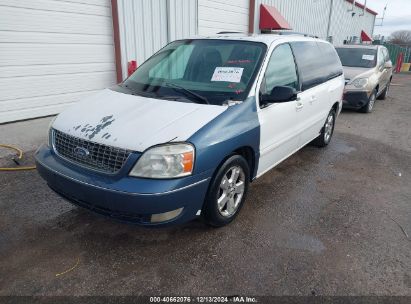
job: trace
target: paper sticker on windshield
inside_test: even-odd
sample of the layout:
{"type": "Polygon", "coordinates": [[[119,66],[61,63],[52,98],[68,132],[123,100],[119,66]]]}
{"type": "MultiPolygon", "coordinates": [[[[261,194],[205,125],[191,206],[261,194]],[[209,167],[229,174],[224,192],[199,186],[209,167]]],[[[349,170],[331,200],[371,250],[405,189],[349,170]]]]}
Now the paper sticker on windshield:
{"type": "Polygon", "coordinates": [[[373,61],[375,57],[374,55],[365,55],[365,53],[362,57],[363,60],[366,60],[373,61]]]}
{"type": "Polygon", "coordinates": [[[244,68],[230,67],[216,67],[216,68],[212,76],[211,81],[223,81],[225,82],[240,83],[244,68]]]}

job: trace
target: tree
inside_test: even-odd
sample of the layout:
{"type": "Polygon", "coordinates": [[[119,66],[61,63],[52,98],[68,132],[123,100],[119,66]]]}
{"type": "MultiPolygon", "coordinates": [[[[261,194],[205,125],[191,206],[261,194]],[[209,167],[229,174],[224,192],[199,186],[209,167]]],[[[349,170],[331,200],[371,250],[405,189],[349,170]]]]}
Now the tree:
{"type": "Polygon", "coordinates": [[[411,31],[409,30],[399,30],[401,31],[396,31],[392,33],[389,39],[391,43],[400,45],[405,46],[411,46],[411,31]]]}

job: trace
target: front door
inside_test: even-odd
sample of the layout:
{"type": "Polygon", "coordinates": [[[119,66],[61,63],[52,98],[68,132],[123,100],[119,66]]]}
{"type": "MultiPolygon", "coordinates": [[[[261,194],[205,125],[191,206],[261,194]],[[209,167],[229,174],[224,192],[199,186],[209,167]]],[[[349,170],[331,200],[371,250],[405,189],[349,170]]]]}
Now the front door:
{"type": "Polygon", "coordinates": [[[381,47],[384,58],[384,63],[385,61],[384,68],[384,74],[385,72],[384,79],[384,86],[386,87],[390,81],[391,80],[392,70],[392,65],[388,51],[386,48],[382,48],[381,47]],[[389,66],[385,67],[386,62],[387,63],[390,63],[389,66]]]}
{"type": "Polygon", "coordinates": [[[379,93],[383,92],[388,82],[388,69],[385,68],[385,64],[386,60],[385,55],[383,52],[383,48],[379,46],[378,50],[378,54],[377,61],[379,77],[379,93]]]}
{"type": "MultiPolygon", "coordinates": [[[[297,112],[301,110],[302,101],[298,98],[294,101],[275,103],[271,104],[263,108],[259,109],[258,114],[260,125],[260,156],[257,177],[269,170],[292,153],[298,148],[299,138],[296,128],[297,122],[297,112]]],[[[270,93],[275,86],[288,86],[293,87],[298,90],[299,85],[294,58],[289,44],[281,44],[274,49],[272,53],[266,69],[265,74],[260,86],[259,90],[260,95],[270,93]]]]}

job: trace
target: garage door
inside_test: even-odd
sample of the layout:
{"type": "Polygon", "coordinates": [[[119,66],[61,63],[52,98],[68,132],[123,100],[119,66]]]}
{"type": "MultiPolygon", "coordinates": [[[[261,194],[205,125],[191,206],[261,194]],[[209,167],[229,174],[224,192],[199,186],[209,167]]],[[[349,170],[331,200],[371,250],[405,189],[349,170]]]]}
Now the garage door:
{"type": "Polygon", "coordinates": [[[92,93],[115,83],[115,72],[113,36],[110,0],[73,0],[67,1],[45,0],[0,0],[0,123],[11,121],[56,114],[67,106],[92,93]]]}
{"type": "Polygon", "coordinates": [[[238,0],[234,1],[230,0],[198,0],[198,30],[200,35],[213,35],[221,31],[237,31],[246,33],[248,32],[249,12],[249,0],[238,0]]]}

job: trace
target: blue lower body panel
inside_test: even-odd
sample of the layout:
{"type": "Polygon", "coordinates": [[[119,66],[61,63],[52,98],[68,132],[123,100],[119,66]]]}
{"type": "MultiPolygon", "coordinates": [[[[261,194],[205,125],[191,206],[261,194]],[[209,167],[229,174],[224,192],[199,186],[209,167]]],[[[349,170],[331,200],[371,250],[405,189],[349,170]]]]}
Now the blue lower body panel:
{"type": "Polygon", "coordinates": [[[171,180],[165,180],[145,179],[129,177],[128,174],[122,174],[110,176],[80,167],[66,161],[58,156],[50,149],[44,146],[38,150],[35,156],[38,172],[53,190],[73,203],[90,210],[122,221],[151,226],[159,226],[186,222],[195,218],[202,207],[212,172],[206,172],[193,176],[171,180]],[[150,223],[151,215],[169,212],[180,208],[184,209],[178,216],[167,221],[159,223],[150,223]]]}

